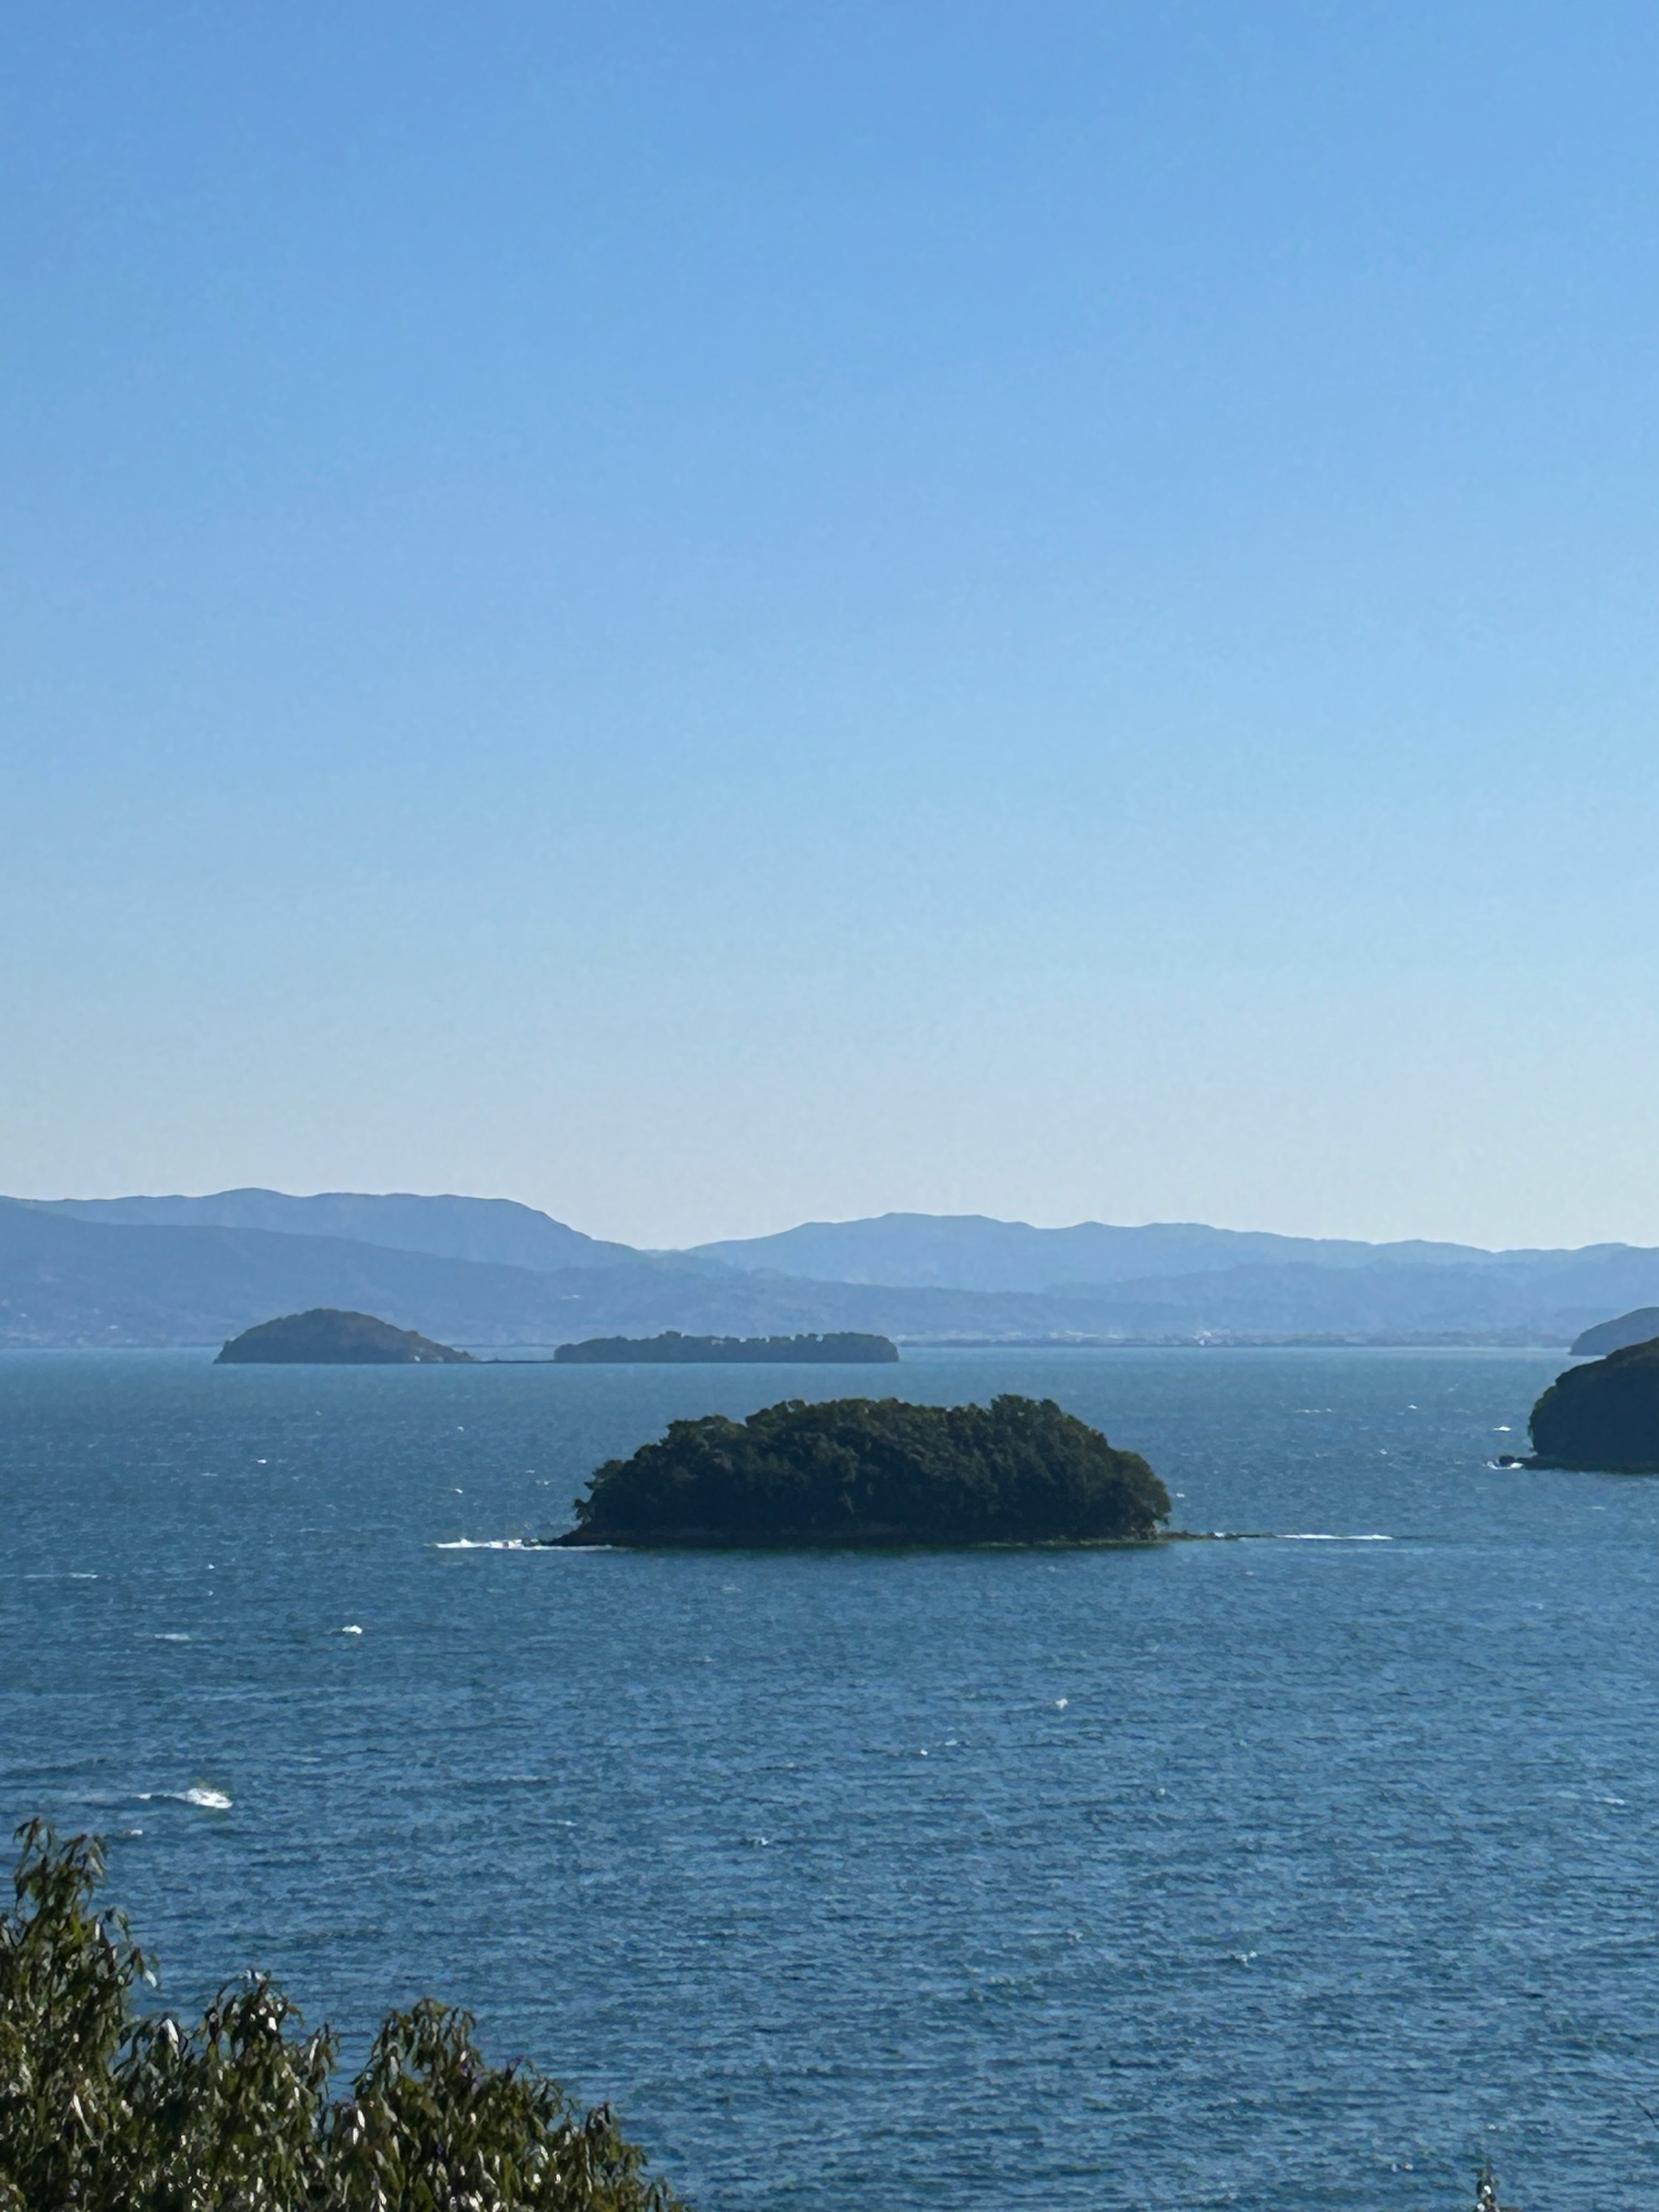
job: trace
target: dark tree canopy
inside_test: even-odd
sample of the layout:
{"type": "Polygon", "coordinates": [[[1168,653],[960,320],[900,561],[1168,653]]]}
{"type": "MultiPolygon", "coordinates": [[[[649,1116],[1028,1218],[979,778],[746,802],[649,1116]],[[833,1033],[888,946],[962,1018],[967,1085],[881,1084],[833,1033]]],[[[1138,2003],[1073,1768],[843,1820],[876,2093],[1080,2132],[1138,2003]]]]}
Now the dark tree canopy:
{"type": "Polygon", "coordinates": [[[1659,1340],[1618,1349],[1603,1359],[1565,1371],[1535,1403],[1530,1422],[1533,1443],[1539,1458],[1565,1468],[1619,1472],[1659,1472],[1659,1340]]]}
{"type": "Polygon", "coordinates": [[[847,1399],[817,1404],[786,1401],[738,1423],[720,1415],[672,1423],[664,1439],[599,1468],[576,1507],[579,1525],[565,1543],[747,1544],[936,1544],[1150,1540],[1171,1510],[1165,1487],[1139,1455],[1114,1449],[1104,1436],[1050,1401],[1004,1395],[989,1406],[933,1407],[890,1400],[847,1399]]]}
{"type": "Polygon", "coordinates": [[[215,1364],[471,1364],[471,1354],[398,1328],[374,1316],[343,1310],[315,1309],[256,1325],[226,1342],[215,1364]]]}
{"type": "Polygon", "coordinates": [[[94,1895],[104,1866],[99,1845],[84,1836],[60,1846],[38,1822],[22,1832],[14,1911],[0,1917],[0,2212],[684,2212],[665,2185],[646,2179],[642,2154],[623,2137],[608,2108],[575,2111],[556,2084],[526,2067],[490,2068],[473,2045],[471,2017],[428,2001],[387,2019],[349,2094],[330,2098],[336,2041],[328,2028],[305,2035],[296,2010],[270,1981],[252,1975],[223,1990],[197,2027],[133,2014],[131,1996],[146,1967],[120,1916],[97,1912],[94,1895]]]}

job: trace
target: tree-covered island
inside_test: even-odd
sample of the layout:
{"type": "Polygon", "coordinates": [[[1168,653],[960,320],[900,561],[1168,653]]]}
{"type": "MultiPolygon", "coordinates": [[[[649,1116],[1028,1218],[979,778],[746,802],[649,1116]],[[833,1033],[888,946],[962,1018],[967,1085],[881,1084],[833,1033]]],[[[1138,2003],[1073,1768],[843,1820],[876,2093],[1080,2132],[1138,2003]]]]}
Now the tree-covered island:
{"type": "Polygon", "coordinates": [[[553,1357],[557,1364],[891,1364],[899,1361],[898,1349],[887,1337],[858,1331],[753,1338],[687,1335],[671,1329],[652,1338],[602,1337],[558,1346],[553,1357]]]}
{"type": "Polygon", "coordinates": [[[342,1310],[316,1309],[256,1325],[225,1343],[215,1364],[472,1364],[472,1355],[396,1327],[374,1316],[342,1310]]]}
{"type": "Polygon", "coordinates": [[[1050,1401],[1002,1395],[989,1406],[942,1407],[863,1399],[778,1403],[738,1422],[719,1414],[671,1423],[664,1438],[599,1468],[575,1507],[578,1527],[552,1541],[562,1545],[708,1547],[1144,1542],[1157,1540],[1171,1508],[1168,1491],[1140,1455],[1115,1449],[1103,1434],[1050,1401]]]}
{"type": "Polygon", "coordinates": [[[1659,1339],[1618,1348],[1604,1358],[1564,1371],[1536,1402],[1529,1419],[1537,1464],[1571,1469],[1622,1473],[1659,1473],[1659,1339]]]}

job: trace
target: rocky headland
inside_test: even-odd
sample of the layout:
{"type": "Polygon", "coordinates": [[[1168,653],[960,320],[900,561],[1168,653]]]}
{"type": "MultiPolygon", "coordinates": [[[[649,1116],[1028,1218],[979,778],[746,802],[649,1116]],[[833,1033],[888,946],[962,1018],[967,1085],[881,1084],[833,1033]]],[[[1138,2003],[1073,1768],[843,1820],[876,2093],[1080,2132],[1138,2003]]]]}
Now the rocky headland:
{"type": "Polygon", "coordinates": [[[1616,1349],[1605,1358],[1565,1371],[1537,1401],[1529,1420],[1535,1465],[1589,1471],[1659,1474],[1659,1338],[1616,1349]]]}

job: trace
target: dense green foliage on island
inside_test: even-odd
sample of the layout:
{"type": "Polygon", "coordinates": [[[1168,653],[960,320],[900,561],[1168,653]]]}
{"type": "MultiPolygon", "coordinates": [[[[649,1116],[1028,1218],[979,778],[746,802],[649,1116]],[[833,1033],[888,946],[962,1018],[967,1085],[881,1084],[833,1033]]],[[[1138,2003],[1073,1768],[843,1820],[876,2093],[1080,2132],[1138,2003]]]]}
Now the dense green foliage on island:
{"type": "Polygon", "coordinates": [[[341,1310],[316,1309],[256,1325],[225,1343],[215,1364],[472,1364],[472,1355],[393,1326],[374,1316],[341,1310]]]}
{"type": "Polygon", "coordinates": [[[600,1468],[575,1507],[579,1526],[560,1541],[568,1544],[718,1545],[961,1544],[1152,1540],[1171,1509],[1167,1490],[1140,1456],[1113,1448],[1105,1437],[1051,1401],[1003,1395],[989,1406],[942,1407],[863,1399],[775,1404],[738,1423],[720,1415],[672,1423],[664,1438],[600,1468]]]}
{"type": "Polygon", "coordinates": [[[899,1360],[898,1348],[886,1337],[868,1333],[846,1332],[753,1338],[685,1335],[670,1329],[652,1338],[600,1337],[557,1346],[554,1360],[565,1364],[892,1364],[899,1360]]]}
{"type": "Polygon", "coordinates": [[[1532,1439],[1539,1460],[1565,1468],[1659,1474],[1659,1339],[1624,1347],[1594,1363],[1565,1370],[1537,1401],[1529,1420],[1532,1439]]]}
{"type": "Polygon", "coordinates": [[[59,1845],[38,1822],[21,1831],[14,1911],[0,1917],[0,2212],[684,2212],[665,2185],[647,2179],[643,2154],[623,2138],[608,2107],[577,2111],[556,2084],[526,2066],[489,2067],[474,2045],[471,2015],[427,2001],[387,2018],[348,2094],[330,2097],[337,2040],[327,2027],[306,2035],[298,2011],[270,1980],[252,1975],[224,1988],[197,2027],[134,2013],[133,1990],[148,1968],[120,1914],[98,1912],[94,1893],[105,1866],[98,1844],[85,1836],[59,1845]]]}

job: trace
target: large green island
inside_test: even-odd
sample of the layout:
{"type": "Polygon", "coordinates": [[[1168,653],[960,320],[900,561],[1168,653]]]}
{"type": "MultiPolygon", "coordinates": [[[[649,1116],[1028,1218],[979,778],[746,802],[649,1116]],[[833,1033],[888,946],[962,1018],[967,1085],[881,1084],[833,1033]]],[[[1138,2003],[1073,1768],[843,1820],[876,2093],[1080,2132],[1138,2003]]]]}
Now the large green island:
{"type": "Polygon", "coordinates": [[[1617,1349],[1605,1358],[1565,1371],[1539,1399],[1529,1418],[1535,1464],[1577,1470],[1659,1474],[1659,1338],[1617,1349]]]}
{"type": "Polygon", "coordinates": [[[1171,1508],[1167,1490],[1141,1456],[1114,1448],[1103,1435],[1051,1401],[1003,1395],[988,1407],[916,1405],[896,1400],[845,1399],[812,1404],[788,1400],[738,1422],[719,1414],[671,1423],[663,1439],[599,1468],[575,1507],[577,1528],[550,1542],[569,1547],[783,1547],[1137,1543],[1156,1541],[1171,1508]]]}
{"type": "Polygon", "coordinates": [[[317,1309],[260,1323],[224,1343],[215,1364],[472,1364],[472,1355],[392,1325],[374,1316],[342,1310],[317,1309]]]}
{"type": "Polygon", "coordinates": [[[685,1335],[671,1329],[652,1338],[600,1337],[558,1346],[553,1356],[556,1364],[890,1364],[899,1360],[898,1348],[884,1335],[856,1332],[799,1334],[787,1337],[745,1338],[685,1335]]]}

